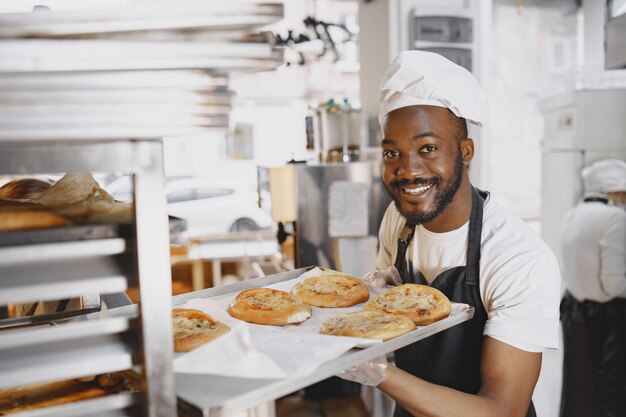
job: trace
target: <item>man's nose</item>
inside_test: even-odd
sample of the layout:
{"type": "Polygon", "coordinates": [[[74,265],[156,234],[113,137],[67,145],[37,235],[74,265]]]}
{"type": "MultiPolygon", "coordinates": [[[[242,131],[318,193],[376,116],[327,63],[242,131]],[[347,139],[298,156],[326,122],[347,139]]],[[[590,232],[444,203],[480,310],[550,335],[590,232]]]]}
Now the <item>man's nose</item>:
{"type": "Polygon", "coordinates": [[[426,172],[422,159],[417,155],[411,154],[407,154],[401,161],[397,168],[396,172],[396,176],[402,178],[409,180],[413,180],[418,177],[423,177],[426,172]]]}

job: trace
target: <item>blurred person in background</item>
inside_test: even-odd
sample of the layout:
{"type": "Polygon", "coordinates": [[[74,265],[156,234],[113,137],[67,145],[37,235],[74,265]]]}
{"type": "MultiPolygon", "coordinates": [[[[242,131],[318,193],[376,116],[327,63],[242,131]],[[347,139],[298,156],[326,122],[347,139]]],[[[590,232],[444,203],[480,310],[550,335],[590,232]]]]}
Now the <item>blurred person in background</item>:
{"type": "Polygon", "coordinates": [[[565,215],[562,232],[562,270],[566,291],[561,304],[561,317],[564,334],[564,372],[561,417],[615,417],[626,416],[626,212],[619,205],[625,203],[626,189],[626,161],[610,159],[597,162],[582,170],[585,192],[583,200],[565,215]]]}

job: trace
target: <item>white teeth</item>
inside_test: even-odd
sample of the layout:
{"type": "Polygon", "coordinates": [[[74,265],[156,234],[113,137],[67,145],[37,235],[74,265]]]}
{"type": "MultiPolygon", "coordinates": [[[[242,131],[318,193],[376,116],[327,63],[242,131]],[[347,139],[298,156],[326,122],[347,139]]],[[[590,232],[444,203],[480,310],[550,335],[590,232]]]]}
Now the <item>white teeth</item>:
{"type": "Polygon", "coordinates": [[[420,194],[426,191],[432,187],[432,183],[431,185],[415,188],[402,188],[402,191],[409,194],[415,195],[420,194]]]}

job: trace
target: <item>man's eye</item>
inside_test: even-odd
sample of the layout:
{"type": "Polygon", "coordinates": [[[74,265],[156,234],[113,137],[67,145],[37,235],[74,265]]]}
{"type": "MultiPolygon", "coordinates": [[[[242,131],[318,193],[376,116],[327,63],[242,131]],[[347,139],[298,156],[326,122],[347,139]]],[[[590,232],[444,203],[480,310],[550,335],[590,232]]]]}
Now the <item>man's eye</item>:
{"type": "Polygon", "coordinates": [[[395,151],[387,150],[388,151],[383,151],[383,156],[385,159],[389,159],[396,158],[399,154],[399,153],[395,151]]]}
{"type": "Polygon", "coordinates": [[[420,152],[425,153],[430,153],[436,150],[437,149],[435,146],[431,145],[424,145],[420,150],[420,152]]]}

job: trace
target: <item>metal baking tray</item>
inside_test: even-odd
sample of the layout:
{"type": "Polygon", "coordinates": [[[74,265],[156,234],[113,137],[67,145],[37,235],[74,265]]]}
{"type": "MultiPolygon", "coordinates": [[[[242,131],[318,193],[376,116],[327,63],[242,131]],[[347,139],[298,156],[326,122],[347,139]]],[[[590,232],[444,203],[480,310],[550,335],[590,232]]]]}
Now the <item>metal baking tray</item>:
{"type": "Polygon", "coordinates": [[[224,30],[245,32],[280,20],[284,14],[284,6],[280,3],[258,3],[235,1],[206,1],[200,0],[188,1],[182,6],[180,2],[171,0],[134,4],[107,10],[69,11],[6,14],[0,17],[0,38],[29,37],[76,37],[97,34],[123,33],[127,36],[132,36],[135,32],[188,30],[192,29],[208,31],[224,30]]]}
{"type": "Polygon", "coordinates": [[[72,141],[91,141],[96,142],[102,140],[125,140],[129,137],[144,140],[160,140],[165,137],[197,137],[223,133],[227,131],[229,117],[205,119],[201,125],[193,126],[189,125],[147,126],[122,126],[116,125],[106,127],[102,125],[96,127],[84,126],[46,128],[38,126],[6,129],[0,130],[0,142],[54,142],[58,143],[72,141]]]}
{"type": "Polygon", "coordinates": [[[41,91],[51,92],[55,91],[63,93],[70,91],[117,91],[130,92],[134,90],[177,91],[210,91],[214,94],[228,94],[228,80],[226,76],[212,76],[201,70],[178,70],[144,71],[134,71],[98,72],[97,71],[64,73],[21,73],[3,74],[0,78],[0,90],[9,92],[14,91],[31,91],[37,94],[41,91]]]}
{"type": "Polygon", "coordinates": [[[278,48],[274,48],[268,43],[189,43],[180,41],[164,42],[151,42],[96,40],[54,40],[21,39],[0,41],[0,56],[7,57],[0,61],[0,73],[31,72],[35,73],[48,72],[151,70],[174,70],[203,68],[212,73],[222,74],[233,72],[273,69],[282,64],[284,51],[278,48]]]}
{"type": "Polygon", "coordinates": [[[91,375],[119,371],[132,368],[133,363],[132,358],[138,351],[127,338],[120,334],[99,334],[78,341],[70,339],[49,343],[2,350],[2,364],[3,368],[0,374],[0,389],[13,387],[48,381],[82,377],[86,375],[91,375]]]}
{"type": "Polygon", "coordinates": [[[34,244],[29,244],[14,246],[2,247],[0,244],[0,268],[9,265],[33,263],[53,262],[60,260],[83,258],[92,256],[115,255],[124,253],[126,249],[126,241],[121,238],[106,238],[108,239],[87,240],[34,244]]]}
{"type": "MultiPolygon", "coordinates": [[[[213,110],[218,110],[210,106],[231,106],[235,94],[229,90],[219,91],[212,89],[204,89],[188,90],[162,87],[132,88],[117,87],[106,90],[84,86],[78,89],[59,90],[55,88],[42,88],[36,91],[23,88],[1,88],[0,105],[19,110],[24,106],[28,106],[28,109],[36,109],[42,106],[92,106],[106,110],[116,110],[112,106],[126,105],[141,106],[157,106],[170,111],[188,111],[197,105],[213,110]]],[[[51,110],[51,107],[42,107],[41,112],[51,110]]],[[[126,106],[123,111],[129,110],[126,106]]]]}
{"type": "Polygon", "coordinates": [[[41,301],[50,301],[82,296],[88,294],[110,294],[122,292],[127,289],[127,277],[130,273],[129,266],[108,255],[102,256],[98,255],[79,258],[70,262],[64,259],[42,263],[11,264],[0,266],[0,275],[2,279],[2,291],[0,291],[0,305],[41,301]]]}
{"type": "Polygon", "coordinates": [[[95,381],[61,380],[14,388],[7,391],[0,391],[0,416],[9,409],[8,416],[17,413],[10,410],[14,406],[21,406],[27,409],[17,412],[20,417],[48,417],[57,416],[61,417],[77,416],[108,417],[117,416],[138,415],[138,413],[132,413],[131,407],[135,408],[141,402],[140,393],[142,385],[139,376],[131,371],[123,371],[118,374],[123,378],[121,382],[108,387],[102,387],[95,381]],[[67,395],[71,395],[86,392],[94,388],[103,389],[102,396],[90,399],[77,400],[63,404],[49,405],[37,404],[42,400],[55,400],[60,399],[67,395]],[[31,389],[36,389],[39,393],[34,395],[31,389]]]}
{"type": "Polygon", "coordinates": [[[86,416],[95,417],[135,417],[140,414],[131,408],[140,406],[142,393],[135,393],[123,392],[118,394],[108,395],[103,397],[44,408],[19,413],[19,417],[82,417],[86,416]]]}
{"type": "Polygon", "coordinates": [[[67,320],[49,323],[41,326],[15,329],[9,328],[0,331],[0,354],[4,363],[0,378],[0,389],[8,388],[59,379],[73,378],[127,369],[133,365],[131,359],[135,351],[128,341],[130,332],[136,330],[136,321],[130,318],[103,318],[79,321],[67,320]],[[28,352],[28,356],[24,358],[24,352],[28,352]]]}
{"type": "Polygon", "coordinates": [[[59,242],[80,241],[98,239],[107,239],[119,237],[128,237],[132,230],[129,225],[109,224],[97,224],[93,225],[83,225],[63,227],[29,230],[5,232],[0,232],[0,247],[40,244],[47,243],[59,242]]]}
{"type": "Polygon", "coordinates": [[[0,131],[0,141],[29,142],[62,141],[87,141],[110,140],[123,140],[130,137],[144,140],[159,139],[165,137],[178,137],[226,132],[228,125],[228,118],[223,118],[216,124],[197,126],[169,126],[155,127],[117,126],[92,128],[88,127],[75,127],[51,129],[41,128],[11,129],[4,129],[0,131]]]}
{"type": "MultiPolygon", "coordinates": [[[[6,247],[15,247],[27,245],[31,245],[48,244],[66,242],[76,242],[96,240],[107,240],[108,242],[102,242],[101,251],[97,251],[97,254],[117,254],[124,251],[107,252],[107,245],[111,246],[114,242],[113,239],[118,238],[128,239],[134,237],[134,225],[126,224],[91,224],[89,225],[80,225],[63,227],[17,231],[5,232],[0,232],[0,254],[3,257],[9,253],[5,253],[1,248],[6,247]]],[[[169,222],[170,239],[176,238],[187,229],[187,224],[186,220],[173,216],[168,216],[169,222]]],[[[44,247],[39,248],[31,248],[30,253],[34,250],[48,250],[44,247]]],[[[72,252],[73,248],[68,247],[66,252],[72,252]]],[[[54,258],[56,259],[65,257],[61,255],[54,258]]],[[[0,266],[4,263],[0,259],[0,266]]],[[[116,245],[115,247],[119,246],[119,240],[116,245]]],[[[9,263],[9,258],[5,260],[9,263]]]]}
{"type": "MultiPolygon", "coordinates": [[[[332,376],[359,363],[376,358],[433,335],[472,318],[475,310],[470,308],[449,320],[441,321],[418,329],[410,333],[365,349],[354,349],[331,361],[327,362],[310,374],[302,377],[279,379],[249,379],[210,375],[176,374],[176,389],[179,400],[179,408],[184,415],[209,417],[226,415],[248,409],[264,402],[270,401],[332,376]]],[[[173,297],[173,306],[180,305],[193,298],[208,298],[236,292],[253,287],[265,286],[278,282],[293,279],[314,267],[309,267],[296,270],[216,288],[198,291],[173,297]]]]}
{"type": "Polygon", "coordinates": [[[80,344],[80,339],[102,335],[122,333],[129,330],[131,326],[130,323],[131,319],[125,318],[104,318],[96,320],[68,321],[59,321],[58,324],[54,322],[48,323],[45,327],[18,329],[4,329],[0,330],[0,352],[12,349],[28,348],[29,346],[54,343],[66,340],[73,340],[80,344]]]}

